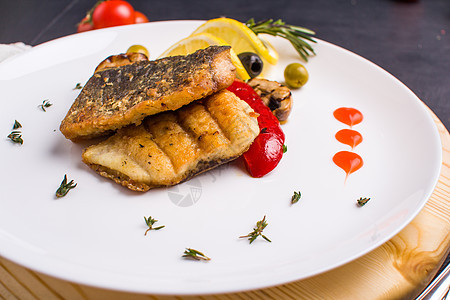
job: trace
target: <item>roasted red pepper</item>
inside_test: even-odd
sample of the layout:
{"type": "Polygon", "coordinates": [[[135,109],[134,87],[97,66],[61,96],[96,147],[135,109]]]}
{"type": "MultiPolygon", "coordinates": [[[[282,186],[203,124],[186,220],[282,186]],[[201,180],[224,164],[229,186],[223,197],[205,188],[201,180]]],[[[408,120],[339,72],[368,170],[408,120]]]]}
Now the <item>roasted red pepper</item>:
{"type": "Polygon", "coordinates": [[[277,166],[283,155],[283,146],[285,141],[285,137],[278,120],[267,106],[263,102],[257,93],[247,84],[237,80],[227,89],[246,102],[253,110],[259,114],[258,123],[260,129],[260,133],[250,147],[248,151],[243,154],[244,163],[251,176],[256,177],[262,177],[271,171],[277,166]]]}

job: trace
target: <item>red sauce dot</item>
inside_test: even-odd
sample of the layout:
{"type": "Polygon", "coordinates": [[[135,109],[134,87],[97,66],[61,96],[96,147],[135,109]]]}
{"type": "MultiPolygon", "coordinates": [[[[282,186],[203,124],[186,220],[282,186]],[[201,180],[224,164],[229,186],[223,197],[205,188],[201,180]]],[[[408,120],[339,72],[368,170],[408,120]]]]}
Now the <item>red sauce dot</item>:
{"type": "Polygon", "coordinates": [[[354,125],[358,124],[363,121],[363,116],[361,112],[356,109],[352,108],[345,107],[341,107],[341,108],[336,109],[333,114],[336,119],[341,122],[350,126],[351,127],[354,125]]]}
{"type": "Polygon", "coordinates": [[[354,130],[348,129],[343,129],[339,131],[338,131],[335,136],[338,141],[344,144],[349,145],[352,149],[358,145],[363,141],[363,139],[362,135],[358,132],[354,130]]]}
{"type": "Polygon", "coordinates": [[[334,155],[333,160],[336,165],[345,171],[347,176],[352,173],[360,169],[363,165],[363,161],[361,157],[357,154],[353,152],[345,151],[340,151],[334,155]]]}

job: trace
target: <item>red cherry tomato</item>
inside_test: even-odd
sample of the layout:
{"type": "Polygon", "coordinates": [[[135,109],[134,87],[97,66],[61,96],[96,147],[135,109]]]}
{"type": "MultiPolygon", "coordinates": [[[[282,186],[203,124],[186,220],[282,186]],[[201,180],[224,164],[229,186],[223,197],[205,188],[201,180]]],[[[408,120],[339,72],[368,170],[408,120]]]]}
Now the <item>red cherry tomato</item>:
{"type": "Polygon", "coordinates": [[[92,15],[95,30],[96,29],[124,25],[135,24],[135,12],[133,8],[127,1],[117,0],[109,0],[101,3],[96,7],[92,15]]]}
{"type": "Polygon", "coordinates": [[[88,31],[93,29],[93,23],[88,21],[88,17],[84,17],[81,22],[78,24],[77,28],[77,32],[81,32],[88,31]]]}
{"type": "Polygon", "coordinates": [[[143,12],[135,11],[135,22],[136,24],[140,23],[144,23],[149,22],[149,19],[142,13],[143,12]]]}
{"type": "Polygon", "coordinates": [[[228,89],[248,104],[253,110],[259,114],[258,123],[260,129],[260,133],[253,142],[248,151],[243,154],[244,163],[251,176],[256,177],[262,177],[271,171],[277,166],[283,155],[283,146],[285,141],[285,137],[278,120],[264,103],[255,91],[247,84],[241,81],[236,80],[228,89]]]}

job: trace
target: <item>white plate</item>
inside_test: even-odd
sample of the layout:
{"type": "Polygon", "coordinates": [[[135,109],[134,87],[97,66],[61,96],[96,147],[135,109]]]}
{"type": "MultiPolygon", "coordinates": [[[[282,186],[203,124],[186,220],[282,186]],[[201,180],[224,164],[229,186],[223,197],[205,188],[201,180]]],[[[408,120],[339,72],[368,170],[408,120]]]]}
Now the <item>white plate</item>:
{"type": "MultiPolygon", "coordinates": [[[[0,255],[32,269],[70,281],[106,288],[137,292],[169,294],[194,294],[228,292],[266,287],[305,278],[334,268],[363,255],[386,241],[406,226],[425,204],[437,181],[441,163],[441,147],[438,132],[424,104],[404,85],[385,71],[359,56],[323,41],[314,45],[317,55],[306,64],[311,78],[306,86],[293,92],[295,104],[289,121],[284,127],[288,151],[275,171],[260,179],[251,178],[236,162],[204,174],[178,186],[141,193],[131,192],[97,175],[80,161],[83,146],[66,140],[58,130],[60,122],[80,90],[73,90],[77,82],[86,83],[99,61],[112,54],[121,53],[134,43],[147,45],[153,59],[177,41],[191,33],[201,21],[174,21],[152,23],[77,34],[46,43],[0,65],[0,124],[4,137],[0,147],[2,162],[0,201],[0,255]],[[345,181],[345,173],[331,162],[335,153],[349,148],[336,141],[333,134],[347,126],[334,119],[333,112],[337,107],[355,107],[364,114],[364,122],[354,127],[365,139],[355,150],[364,159],[365,165],[345,181]],[[273,243],[258,239],[251,245],[239,236],[247,234],[265,214],[269,223],[264,232],[273,243]],[[79,184],[63,198],[56,199],[54,194],[65,173],[79,184]],[[189,247],[202,251],[213,259],[207,263],[182,259],[183,250],[189,247]],[[6,139],[15,119],[21,122],[24,144],[20,146],[6,139]],[[144,216],[154,216],[165,229],[150,232],[145,236],[144,216]],[[290,206],[290,196],[299,189],[302,194],[301,202],[290,206]],[[359,197],[371,197],[371,201],[362,208],[355,206],[359,197]],[[53,104],[45,113],[38,107],[46,98],[53,104]]],[[[283,81],[282,72],[287,63],[300,61],[291,46],[283,40],[271,39],[281,56],[278,65],[267,75],[270,79],[283,81]]]]}

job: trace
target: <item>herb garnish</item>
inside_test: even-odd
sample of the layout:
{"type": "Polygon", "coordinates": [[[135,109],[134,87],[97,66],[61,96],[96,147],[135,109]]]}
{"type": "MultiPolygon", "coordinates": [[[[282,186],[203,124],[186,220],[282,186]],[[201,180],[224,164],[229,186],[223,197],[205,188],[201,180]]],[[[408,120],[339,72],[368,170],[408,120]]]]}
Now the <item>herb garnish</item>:
{"type": "Polygon", "coordinates": [[[182,257],[183,257],[195,260],[199,260],[208,261],[212,259],[206,256],[206,255],[199,251],[191,248],[186,248],[182,257]]]}
{"type": "Polygon", "coordinates": [[[23,144],[22,134],[20,130],[16,130],[22,128],[22,126],[16,119],[15,121],[11,133],[7,136],[12,142],[20,144],[23,144]]]}
{"type": "Polygon", "coordinates": [[[272,241],[264,235],[262,233],[265,228],[268,224],[265,219],[266,219],[266,216],[264,216],[262,220],[258,221],[257,221],[256,225],[253,229],[253,231],[249,233],[250,234],[243,236],[238,237],[241,238],[248,238],[250,245],[259,235],[267,241],[270,242],[272,241]]]}
{"type": "Polygon", "coordinates": [[[74,184],[74,182],[72,179],[68,184],[67,181],[67,176],[65,173],[64,178],[56,192],[56,197],[61,198],[59,197],[64,197],[69,191],[77,186],[77,183],[74,184]]]}
{"type": "Polygon", "coordinates": [[[22,135],[20,131],[12,131],[7,137],[13,141],[15,143],[23,144],[23,142],[22,135]]]}
{"type": "Polygon", "coordinates": [[[41,105],[38,106],[45,112],[46,112],[46,108],[50,107],[51,105],[52,107],[52,103],[49,102],[49,100],[44,100],[41,105]]]}
{"type": "Polygon", "coordinates": [[[75,87],[74,86],[73,90],[81,89],[84,87],[80,84],[82,83],[77,83],[75,87]]]}
{"type": "Polygon", "coordinates": [[[285,24],[281,19],[276,20],[278,21],[273,21],[273,19],[269,19],[257,22],[257,24],[253,18],[246,22],[246,25],[256,34],[263,33],[284,38],[288,40],[299,54],[305,61],[308,61],[308,56],[315,55],[314,49],[310,45],[307,41],[315,43],[316,41],[309,36],[315,35],[315,32],[309,29],[302,27],[285,24]]]}
{"type": "Polygon", "coordinates": [[[144,235],[146,235],[148,231],[153,230],[159,230],[165,227],[165,225],[164,225],[157,227],[153,227],[154,223],[158,222],[159,221],[155,219],[150,216],[148,218],[144,216],[144,218],[145,222],[148,227],[148,229],[146,230],[144,235]]]}
{"type": "Polygon", "coordinates": [[[294,193],[292,197],[291,198],[291,204],[295,204],[296,203],[300,200],[301,196],[301,192],[300,191],[298,192],[294,191],[294,193]]]}
{"type": "Polygon", "coordinates": [[[357,205],[361,207],[365,205],[371,198],[364,198],[362,197],[357,200],[357,205]]]}
{"type": "Polygon", "coordinates": [[[287,151],[287,146],[284,144],[283,143],[282,150],[283,148],[283,153],[286,153],[287,151]]]}
{"type": "Polygon", "coordinates": [[[22,126],[16,119],[13,126],[13,130],[20,128],[22,128],[22,126]]]}

